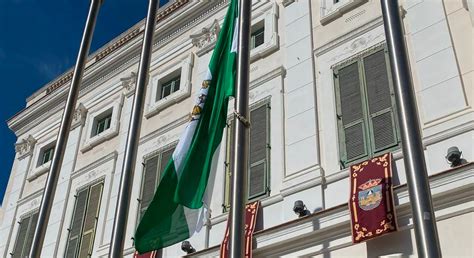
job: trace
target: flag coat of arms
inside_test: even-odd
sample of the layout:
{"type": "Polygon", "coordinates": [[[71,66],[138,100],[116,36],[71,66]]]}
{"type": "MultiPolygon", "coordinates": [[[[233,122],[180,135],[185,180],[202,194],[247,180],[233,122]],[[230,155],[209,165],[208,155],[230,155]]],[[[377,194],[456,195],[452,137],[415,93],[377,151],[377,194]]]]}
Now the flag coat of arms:
{"type": "Polygon", "coordinates": [[[212,185],[213,176],[210,176],[214,156],[221,141],[226,123],[229,97],[234,95],[234,89],[236,65],[237,39],[238,31],[237,27],[238,13],[237,0],[231,0],[211,59],[194,107],[191,114],[191,119],[184,132],[172,156],[165,169],[152,201],[140,222],[135,234],[135,248],[140,254],[160,249],[180,242],[190,237],[202,227],[204,221],[210,195],[206,191],[212,191],[208,185],[212,185]]]}
{"type": "Polygon", "coordinates": [[[350,171],[351,193],[349,203],[349,207],[351,214],[352,239],[354,243],[358,243],[389,233],[397,230],[397,225],[395,209],[393,198],[392,171],[392,158],[390,152],[358,164],[352,165],[350,171]]]}

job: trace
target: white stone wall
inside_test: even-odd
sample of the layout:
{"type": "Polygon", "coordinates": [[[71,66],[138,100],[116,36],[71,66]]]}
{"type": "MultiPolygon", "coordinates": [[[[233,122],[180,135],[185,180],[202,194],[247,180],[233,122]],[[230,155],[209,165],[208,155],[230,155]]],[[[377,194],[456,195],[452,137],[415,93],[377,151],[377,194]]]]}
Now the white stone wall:
{"type": "MultiPolygon", "coordinates": [[[[401,232],[360,245],[351,245],[346,204],[349,194],[348,170],[340,168],[334,85],[332,66],[385,41],[383,25],[378,1],[345,0],[348,5],[341,5],[337,12],[322,11],[326,0],[253,1],[253,23],[265,22],[265,44],[251,51],[250,105],[269,102],[270,108],[270,195],[262,199],[262,232],[256,235],[256,257],[264,257],[273,255],[330,257],[353,256],[416,257],[416,248],[409,209],[406,185],[396,189],[401,232]],[[302,199],[310,211],[318,214],[304,220],[294,221],[293,203],[302,199]]],[[[471,167],[439,175],[450,168],[445,159],[447,147],[458,146],[466,160],[473,161],[474,120],[472,106],[472,64],[466,56],[473,52],[460,31],[470,14],[447,0],[409,1],[403,2],[403,8],[407,11],[404,22],[425,147],[426,158],[436,205],[442,249],[446,257],[472,256],[473,251],[468,242],[474,230],[463,230],[463,225],[473,218],[473,199],[466,196],[474,185],[471,167]],[[456,245],[448,244],[449,239],[457,239],[456,245]]],[[[139,37],[88,69],[85,76],[90,86],[82,91],[78,103],[78,115],[70,135],[41,257],[64,256],[75,200],[74,196],[80,188],[102,179],[104,185],[93,251],[93,257],[107,257],[110,242],[133,97],[133,73],[137,72],[138,57],[130,53],[139,49],[139,37]],[[90,137],[94,116],[113,108],[112,127],[104,136],[90,137]],[[124,59],[124,63],[117,66],[116,61],[124,59]]],[[[152,58],[146,105],[141,132],[126,234],[125,254],[130,256],[134,252],[132,238],[136,227],[143,170],[142,162],[149,156],[177,141],[183,130],[212,53],[212,45],[201,48],[193,45],[190,35],[197,35],[216,20],[222,24],[226,6],[217,4],[200,19],[196,18],[189,26],[183,24],[199,15],[194,10],[205,8],[206,3],[192,1],[179,17],[171,17],[158,26],[158,34],[176,30],[168,38],[158,40],[152,58]],[[156,80],[181,68],[184,90],[163,101],[154,102],[156,80]]],[[[18,148],[2,208],[4,217],[0,222],[0,255],[7,257],[13,249],[20,217],[39,208],[47,170],[36,165],[41,148],[54,141],[58,130],[65,91],[64,87],[46,96],[41,90],[30,98],[29,106],[10,122],[18,137],[19,144],[28,139],[34,139],[29,148],[18,148]],[[34,111],[49,107],[46,112],[34,116],[34,111]]],[[[227,213],[223,213],[225,145],[220,148],[210,211],[210,224],[189,240],[198,251],[210,248],[208,254],[215,254],[225,232],[227,213]]],[[[398,149],[394,154],[399,184],[406,184],[402,152],[398,149]]],[[[164,257],[182,256],[182,252],[179,244],[164,250],[164,257]]],[[[229,105],[229,114],[233,107],[233,100],[229,105]]]]}

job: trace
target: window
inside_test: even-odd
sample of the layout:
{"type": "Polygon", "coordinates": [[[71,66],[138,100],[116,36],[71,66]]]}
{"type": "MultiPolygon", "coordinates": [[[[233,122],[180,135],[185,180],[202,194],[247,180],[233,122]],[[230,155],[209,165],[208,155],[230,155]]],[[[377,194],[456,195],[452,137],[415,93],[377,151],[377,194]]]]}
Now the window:
{"type": "MultiPolygon", "coordinates": [[[[250,128],[249,177],[249,190],[248,195],[249,201],[255,200],[264,196],[267,196],[269,192],[269,171],[270,131],[269,122],[270,112],[269,114],[270,107],[269,103],[259,106],[251,111],[250,116],[251,128],[250,128]]],[[[233,165],[231,159],[234,153],[233,141],[235,128],[235,122],[233,118],[229,123],[228,128],[226,162],[226,171],[224,191],[224,205],[223,203],[224,212],[228,210],[230,206],[231,190],[231,172],[233,169],[233,165]]]]}
{"type": "Polygon", "coordinates": [[[320,20],[323,25],[340,17],[344,14],[350,11],[364,3],[368,0],[321,0],[321,20],[320,20]]]}
{"type": "Polygon", "coordinates": [[[101,115],[94,119],[94,124],[93,128],[92,137],[100,134],[105,131],[111,127],[112,115],[112,108],[101,115]]]}
{"type": "Polygon", "coordinates": [[[169,80],[164,81],[166,82],[161,83],[161,87],[159,91],[157,91],[156,101],[160,100],[179,90],[180,86],[180,74],[177,76],[176,76],[169,80]]]}
{"type": "Polygon", "coordinates": [[[265,32],[264,21],[261,21],[252,27],[251,38],[251,49],[257,48],[259,46],[264,44],[264,36],[265,32]]]}
{"type": "Polygon", "coordinates": [[[139,205],[139,215],[138,219],[141,219],[152,200],[154,196],[155,191],[163,175],[164,170],[166,166],[171,158],[174,151],[175,147],[173,146],[162,151],[153,157],[147,158],[144,164],[144,174],[142,180],[141,195],[139,205]]]}
{"type": "Polygon", "coordinates": [[[79,191],[75,197],[76,199],[70,228],[68,229],[69,233],[66,249],[65,257],[90,257],[92,253],[97,223],[103,188],[103,182],[100,182],[87,187],[79,191]]]}
{"type": "Polygon", "coordinates": [[[381,153],[391,150],[399,146],[400,141],[395,110],[396,109],[387,51],[380,48],[374,51],[371,51],[345,64],[334,69],[335,86],[336,92],[337,115],[339,134],[339,138],[341,166],[344,167],[351,163],[369,158],[381,153]]]}
{"type": "Polygon", "coordinates": [[[43,148],[43,149],[40,154],[40,158],[38,166],[44,165],[45,164],[52,160],[55,148],[54,146],[49,146],[51,147],[47,147],[43,148]]]}
{"type": "Polygon", "coordinates": [[[33,213],[28,216],[21,219],[19,227],[15,244],[13,253],[11,253],[13,258],[17,258],[28,257],[30,252],[31,244],[33,239],[34,233],[37,223],[38,216],[38,212],[33,213]]]}

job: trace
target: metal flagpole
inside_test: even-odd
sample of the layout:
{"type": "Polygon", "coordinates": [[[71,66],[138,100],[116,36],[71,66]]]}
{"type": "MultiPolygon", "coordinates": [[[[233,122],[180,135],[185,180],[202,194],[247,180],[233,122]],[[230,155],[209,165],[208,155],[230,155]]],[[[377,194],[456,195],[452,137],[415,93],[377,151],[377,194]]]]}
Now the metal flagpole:
{"type": "Polygon", "coordinates": [[[85,65],[89,51],[98,13],[103,0],[91,0],[89,10],[77,59],[66,103],[63,114],[59,132],[51,165],[41,203],[37,224],[32,242],[30,257],[36,258],[40,257],[42,248],[53,203],[60,171],[62,164],[64,155],[66,148],[72,121],[81,84],[85,65]]]}
{"type": "Polygon", "coordinates": [[[240,0],[239,5],[239,33],[237,65],[237,76],[235,106],[236,111],[240,116],[237,117],[235,125],[235,141],[234,148],[235,148],[233,160],[234,164],[234,168],[232,172],[232,186],[233,192],[231,201],[230,234],[230,258],[239,258],[244,257],[245,231],[245,207],[248,197],[248,182],[249,142],[249,80],[250,52],[250,34],[251,12],[251,0],[240,0]]]}
{"type": "Polygon", "coordinates": [[[385,31],[391,64],[391,68],[394,80],[395,95],[397,100],[398,110],[402,140],[404,160],[413,215],[413,221],[418,252],[418,256],[432,258],[441,257],[441,253],[432,202],[424,154],[417,109],[410,70],[402,23],[399,12],[398,0],[381,0],[385,31]]]}
{"type": "Polygon", "coordinates": [[[144,107],[146,88],[148,81],[150,62],[152,53],[153,39],[156,21],[156,11],[159,4],[159,0],[149,0],[148,12],[145,25],[145,29],[137,79],[137,83],[132,107],[130,123],[125,151],[125,156],[122,168],[122,172],[115,216],[111,242],[109,253],[109,257],[123,257],[123,252],[131,192],[135,167],[136,163],[139,138],[144,107]]]}

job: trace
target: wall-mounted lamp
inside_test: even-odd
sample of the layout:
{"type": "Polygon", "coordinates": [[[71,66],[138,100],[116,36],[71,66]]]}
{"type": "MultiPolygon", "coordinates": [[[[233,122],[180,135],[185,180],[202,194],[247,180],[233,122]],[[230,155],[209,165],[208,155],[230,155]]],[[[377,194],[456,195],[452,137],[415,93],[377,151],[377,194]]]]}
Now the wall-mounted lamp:
{"type": "Polygon", "coordinates": [[[182,244],[181,249],[188,254],[192,254],[193,253],[197,251],[193,248],[193,247],[189,241],[183,241],[182,244]]]}
{"type": "Polygon", "coordinates": [[[296,215],[297,213],[299,217],[301,217],[305,216],[309,214],[309,212],[306,207],[303,201],[299,200],[296,200],[294,204],[293,211],[294,211],[296,215]]]}
{"type": "Polygon", "coordinates": [[[455,167],[463,164],[467,162],[465,160],[461,158],[462,156],[462,152],[455,146],[452,147],[448,148],[447,152],[447,156],[445,157],[449,164],[451,164],[451,167],[455,167]]]}

